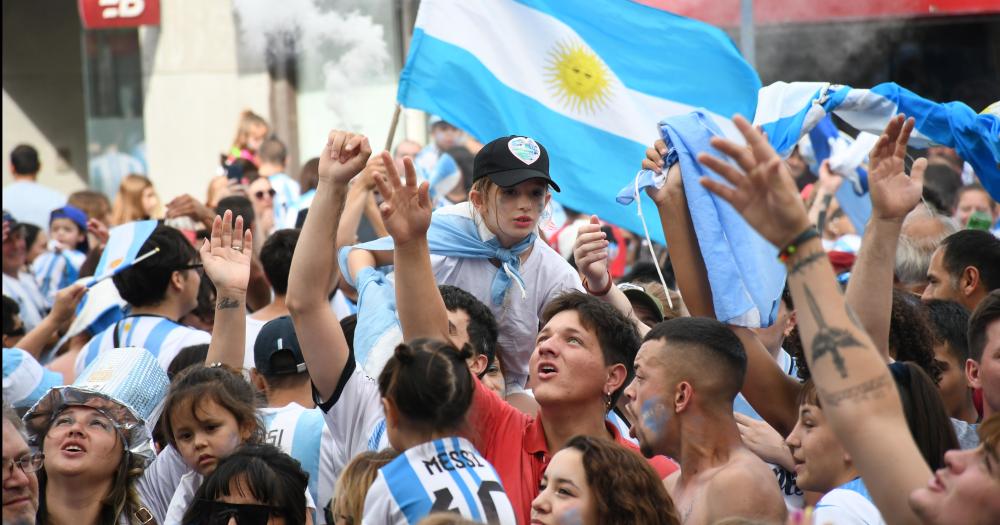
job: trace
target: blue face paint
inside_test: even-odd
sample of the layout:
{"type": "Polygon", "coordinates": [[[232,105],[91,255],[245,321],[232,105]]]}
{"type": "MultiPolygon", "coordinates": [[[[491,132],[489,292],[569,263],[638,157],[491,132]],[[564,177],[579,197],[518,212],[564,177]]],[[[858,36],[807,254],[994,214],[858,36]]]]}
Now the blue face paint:
{"type": "Polygon", "coordinates": [[[663,429],[667,419],[663,413],[663,407],[658,399],[649,399],[644,402],[641,409],[642,413],[641,415],[642,425],[650,435],[647,438],[654,439],[659,436],[663,429]]]}
{"type": "Polygon", "coordinates": [[[574,507],[566,510],[557,520],[559,525],[582,525],[583,523],[579,507],[574,507]]]}

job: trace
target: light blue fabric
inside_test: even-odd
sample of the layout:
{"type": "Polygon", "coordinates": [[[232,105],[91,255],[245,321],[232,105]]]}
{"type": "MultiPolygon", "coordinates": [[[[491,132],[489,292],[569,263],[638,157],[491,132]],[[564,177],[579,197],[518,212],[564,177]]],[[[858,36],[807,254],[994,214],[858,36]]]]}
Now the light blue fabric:
{"type": "Polygon", "coordinates": [[[785,268],[777,259],[778,249],[763,238],[725,201],[702,187],[699,181],[701,177],[724,180],[719,176],[696,161],[696,154],[706,152],[721,158],[726,157],[710,145],[709,141],[714,136],[723,136],[722,132],[701,109],[690,114],[668,118],[661,123],[661,132],[668,148],[673,150],[666,162],[669,167],[674,153],[680,166],[686,196],[699,247],[704,258],[716,315],[720,321],[750,327],[768,327],[774,322],[785,280],[785,268]]]}
{"type": "Polygon", "coordinates": [[[815,83],[785,83],[779,82],[761,89],[754,123],[763,127],[775,149],[784,155],[788,155],[801,136],[807,133],[830,113],[835,114],[857,130],[881,135],[887,122],[895,115],[901,113],[915,118],[915,127],[909,145],[916,148],[925,148],[934,144],[955,148],[960,156],[972,166],[983,185],[994,199],[1000,199],[1000,117],[993,114],[977,114],[973,109],[960,102],[937,103],[926,99],[892,82],[879,84],[870,89],[857,89],[846,86],[815,83]]]}
{"type": "MultiPolygon", "coordinates": [[[[401,76],[397,99],[403,106],[437,114],[483,143],[510,134],[528,135],[545,145],[550,157],[550,174],[562,189],[557,199],[565,206],[594,213],[605,220],[635,232],[644,231],[635,212],[614,204],[613,195],[634,176],[636,165],[654,138],[656,122],[668,115],[651,113],[632,135],[649,133],[650,141],[633,139],[581,121],[572,111],[557,111],[539,101],[543,94],[522,92],[504,83],[471,51],[435,37],[417,22],[401,76]]],[[[622,86],[647,96],[678,103],[681,108],[705,107],[722,116],[753,114],[760,80],[753,68],[743,60],[730,38],[716,27],[638,3],[613,0],[590,0],[585,3],[556,0],[522,0],[516,3],[565,26],[606,65],[622,86]]],[[[538,33],[560,34],[561,28],[525,22],[523,34],[506,35],[511,41],[531,39],[538,33]]],[[[654,241],[665,241],[659,224],[653,223],[649,232],[654,241]]],[[[544,77],[545,69],[525,66],[522,74],[544,77]]],[[[612,101],[608,109],[621,112],[636,105],[612,101]]],[[[515,68],[523,60],[512,52],[508,55],[515,68]]],[[[546,49],[537,49],[538,55],[550,52],[546,49]]],[[[622,90],[614,96],[628,97],[622,90]]],[[[490,13],[483,13],[483,20],[489,20],[490,13]]]]}
{"type": "MultiPolygon", "coordinates": [[[[532,246],[536,237],[535,233],[530,234],[510,248],[503,248],[495,236],[484,240],[479,229],[467,210],[471,207],[467,203],[463,203],[435,210],[427,236],[431,254],[455,257],[494,259],[500,260],[502,271],[497,272],[491,287],[491,299],[494,305],[502,304],[507,291],[516,280],[517,287],[523,290],[524,282],[519,272],[520,266],[520,255],[532,246]]],[[[363,249],[371,251],[393,250],[392,237],[384,237],[379,239],[351,247],[351,249],[363,249]]],[[[346,254],[341,251],[341,261],[346,263],[346,254]]]]}

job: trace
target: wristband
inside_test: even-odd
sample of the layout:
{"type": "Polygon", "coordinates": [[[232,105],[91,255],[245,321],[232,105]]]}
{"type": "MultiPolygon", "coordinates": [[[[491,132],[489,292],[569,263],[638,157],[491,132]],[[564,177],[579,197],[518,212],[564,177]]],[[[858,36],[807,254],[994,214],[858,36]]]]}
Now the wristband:
{"type": "Polygon", "coordinates": [[[808,228],[798,235],[789,243],[785,247],[781,249],[778,255],[779,260],[784,263],[797,252],[800,245],[810,240],[819,236],[819,233],[815,227],[809,226],[808,228]]]}
{"type": "Polygon", "coordinates": [[[602,290],[598,291],[594,291],[589,288],[587,280],[585,277],[582,279],[582,283],[585,290],[591,295],[600,297],[601,296],[605,296],[610,290],[613,285],[613,281],[610,274],[610,269],[607,273],[608,278],[608,282],[606,287],[602,290]]]}

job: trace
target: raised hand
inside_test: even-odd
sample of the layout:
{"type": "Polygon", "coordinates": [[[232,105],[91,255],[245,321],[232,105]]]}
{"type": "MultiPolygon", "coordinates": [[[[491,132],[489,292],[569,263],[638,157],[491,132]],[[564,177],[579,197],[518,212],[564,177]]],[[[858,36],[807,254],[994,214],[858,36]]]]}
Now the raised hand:
{"type": "Polygon", "coordinates": [[[428,192],[430,187],[426,181],[418,185],[414,166],[412,160],[408,158],[404,159],[405,181],[401,181],[389,152],[381,152],[386,174],[377,176],[376,183],[384,199],[380,207],[382,221],[397,246],[422,237],[427,233],[431,220],[432,208],[428,192]]]}
{"type": "Polygon", "coordinates": [[[750,148],[719,137],[712,138],[712,145],[735,161],[740,169],[721,159],[705,153],[698,154],[698,160],[728,181],[732,186],[704,177],[700,181],[703,186],[728,202],[765,238],[779,248],[784,247],[809,226],[809,220],[795,183],[782,160],[768,142],[762,132],[756,129],[742,116],[737,116],[732,120],[745,138],[750,148]]]}
{"type": "Polygon", "coordinates": [[[329,132],[327,143],[320,156],[319,171],[319,180],[341,184],[345,184],[361,171],[365,166],[371,154],[371,148],[367,138],[363,135],[337,130],[329,132]]]}
{"type": "Polygon", "coordinates": [[[838,191],[844,180],[844,178],[839,174],[830,169],[829,159],[823,161],[820,165],[817,184],[818,188],[823,190],[828,195],[833,195],[838,191]]]}
{"type": "Polygon", "coordinates": [[[56,323],[60,326],[68,322],[74,316],[77,306],[88,289],[82,284],[73,284],[57,291],[50,315],[56,323]]]}
{"type": "Polygon", "coordinates": [[[206,206],[189,194],[182,194],[169,202],[166,206],[166,218],[189,217],[194,220],[208,224],[212,221],[214,214],[206,206]]]}
{"type": "Polygon", "coordinates": [[[90,218],[87,223],[87,230],[95,239],[98,247],[104,247],[108,242],[110,235],[107,225],[101,221],[95,218],[90,218]]]}
{"type": "Polygon", "coordinates": [[[641,169],[648,169],[658,173],[661,171],[664,165],[664,157],[667,151],[667,148],[664,140],[661,139],[654,142],[653,146],[646,149],[646,158],[642,160],[641,169]]]}
{"type": "Polygon", "coordinates": [[[607,284],[607,279],[610,279],[608,271],[608,248],[609,242],[606,238],[606,234],[601,231],[601,225],[597,216],[592,214],[589,224],[584,225],[579,228],[573,251],[574,257],[578,270],[587,282],[590,289],[597,290],[603,290],[607,284]]]}
{"type": "Polygon", "coordinates": [[[906,119],[904,115],[900,114],[891,119],[869,155],[869,173],[868,178],[874,218],[901,221],[921,200],[924,174],[927,164],[926,159],[918,159],[912,166],[910,176],[906,175],[904,162],[907,144],[915,123],[913,118],[906,119]]]}
{"type": "Polygon", "coordinates": [[[216,216],[213,222],[211,236],[205,241],[200,250],[201,257],[205,272],[217,289],[220,301],[225,292],[230,293],[245,294],[249,281],[251,256],[253,248],[251,229],[244,230],[242,215],[236,218],[234,228],[231,210],[227,210],[222,217],[216,216]]]}

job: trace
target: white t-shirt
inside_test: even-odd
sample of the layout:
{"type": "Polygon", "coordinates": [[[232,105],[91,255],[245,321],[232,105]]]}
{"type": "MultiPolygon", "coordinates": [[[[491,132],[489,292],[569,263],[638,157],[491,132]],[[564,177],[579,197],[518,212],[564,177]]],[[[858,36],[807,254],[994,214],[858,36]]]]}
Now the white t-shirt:
{"type": "Polygon", "coordinates": [[[834,489],[825,494],[816,504],[813,515],[813,522],[817,524],[854,525],[884,525],[885,523],[878,509],[871,500],[866,488],[859,477],[854,480],[834,489]]]}
{"type": "Polygon", "coordinates": [[[379,470],[378,476],[367,494],[362,522],[366,525],[380,525],[384,524],[413,525],[432,512],[455,512],[468,519],[489,524],[516,524],[516,514],[493,466],[465,438],[451,437],[428,442],[411,448],[379,470]]]}
{"type": "MultiPolygon", "coordinates": [[[[189,471],[181,477],[180,481],[170,501],[163,524],[166,525],[182,525],[184,514],[193,501],[195,494],[200,487],[204,479],[203,476],[194,471],[189,471]]],[[[307,512],[315,512],[316,506],[307,488],[305,495],[307,512]]]]}
{"type": "Polygon", "coordinates": [[[352,353],[348,359],[337,388],[333,395],[324,402],[316,400],[318,406],[323,412],[327,427],[332,437],[333,445],[332,464],[334,480],[338,477],[347,464],[358,454],[369,450],[376,451],[389,447],[385,427],[384,414],[381,403],[381,398],[376,381],[364,374],[356,364],[352,353]]]}
{"type": "Polygon", "coordinates": [[[144,505],[150,510],[157,522],[162,524],[172,498],[183,476],[191,471],[175,448],[168,444],[146,468],[136,483],[136,489],[144,505]]]}
{"type": "MultiPolygon", "coordinates": [[[[309,474],[309,492],[313,500],[320,502],[320,507],[324,507],[332,498],[336,479],[333,474],[333,454],[334,450],[331,433],[324,421],[324,415],[320,409],[308,409],[294,402],[279,408],[268,407],[259,409],[266,429],[266,442],[276,446],[299,461],[303,470],[309,474]]],[[[314,523],[321,525],[326,523],[324,512],[313,513],[314,523]]]]}
{"type": "Polygon", "coordinates": [[[20,310],[20,315],[26,331],[29,332],[40,323],[47,313],[49,306],[45,298],[40,291],[33,275],[25,272],[19,272],[17,278],[2,273],[2,293],[16,302],[20,310]]]}
{"type": "Polygon", "coordinates": [[[262,328],[269,321],[261,321],[253,318],[248,315],[246,317],[246,331],[244,361],[243,369],[248,372],[251,368],[255,368],[254,347],[256,339],[262,328]]]}
{"type": "Polygon", "coordinates": [[[78,376],[101,352],[114,348],[129,347],[137,347],[147,349],[157,360],[165,371],[179,351],[187,346],[210,343],[211,337],[209,333],[186,326],[164,317],[151,315],[136,315],[126,317],[94,336],[83,348],[76,359],[75,368],[78,376]]]}
{"type": "Polygon", "coordinates": [[[66,205],[67,199],[66,195],[36,182],[22,181],[24,182],[15,182],[4,187],[2,193],[2,207],[9,212],[19,222],[33,224],[45,230],[49,223],[51,211],[66,205]]]}
{"type": "Polygon", "coordinates": [[[433,269],[437,283],[452,285],[467,291],[487,305],[495,315],[499,330],[498,342],[502,349],[502,356],[508,389],[520,390],[527,381],[529,373],[528,364],[530,356],[534,349],[540,318],[544,307],[549,301],[567,290],[584,290],[578,274],[563,258],[540,239],[536,238],[532,251],[518,271],[524,280],[527,297],[523,300],[518,287],[511,285],[501,306],[492,304],[491,295],[492,282],[499,269],[486,259],[454,257],[431,255],[433,269]]]}

